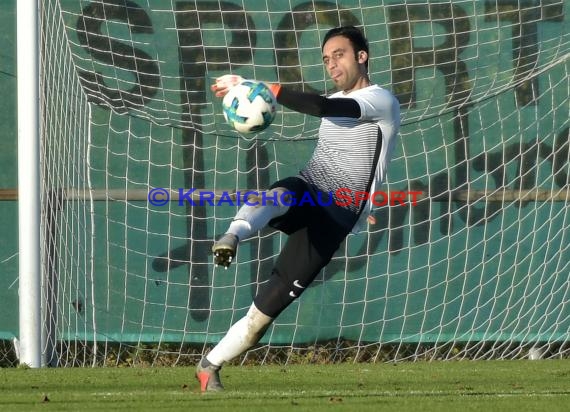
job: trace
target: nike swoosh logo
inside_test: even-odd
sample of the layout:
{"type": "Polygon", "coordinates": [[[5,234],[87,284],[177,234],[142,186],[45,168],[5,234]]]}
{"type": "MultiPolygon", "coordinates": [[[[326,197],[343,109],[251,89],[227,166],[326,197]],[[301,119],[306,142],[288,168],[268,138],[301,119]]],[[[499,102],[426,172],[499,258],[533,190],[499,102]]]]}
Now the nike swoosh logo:
{"type": "Polygon", "coordinates": [[[296,280],[293,282],[293,286],[294,286],[300,289],[304,289],[305,287],[300,284],[299,284],[298,280],[296,280]]]}
{"type": "Polygon", "coordinates": [[[291,297],[295,298],[298,296],[292,291],[290,291],[289,294],[291,297]]]}

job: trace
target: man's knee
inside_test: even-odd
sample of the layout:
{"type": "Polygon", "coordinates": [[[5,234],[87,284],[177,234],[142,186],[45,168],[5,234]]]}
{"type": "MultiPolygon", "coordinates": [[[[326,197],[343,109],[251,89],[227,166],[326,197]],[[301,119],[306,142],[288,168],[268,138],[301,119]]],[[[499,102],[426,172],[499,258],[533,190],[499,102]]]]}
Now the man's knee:
{"type": "Polygon", "coordinates": [[[293,199],[293,194],[287,189],[283,187],[277,187],[261,193],[261,200],[264,205],[277,206],[286,207],[290,206],[293,199]]]}
{"type": "Polygon", "coordinates": [[[277,187],[266,191],[256,192],[250,192],[247,196],[244,202],[246,205],[253,206],[281,206],[286,207],[291,206],[293,198],[293,193],[287,189],[283,187],[277,187]]]}

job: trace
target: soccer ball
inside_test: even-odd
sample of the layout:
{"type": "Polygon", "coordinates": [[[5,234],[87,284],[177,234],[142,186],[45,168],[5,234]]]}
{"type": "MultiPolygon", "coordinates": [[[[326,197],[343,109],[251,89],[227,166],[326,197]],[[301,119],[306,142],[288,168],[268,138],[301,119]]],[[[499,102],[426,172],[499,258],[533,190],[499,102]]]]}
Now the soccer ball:
{"type": "Polygon", "coordinates": [[[264,83],[249,80],[245,80],[233,87],[232,87],[224,97],[222,103],[224,116],[227,122],[236,130],[241,133],[246,134],[259,132],[265,129],[271,124],[275,117],[276,109],[276,100],[273,94],[264,83]]]}

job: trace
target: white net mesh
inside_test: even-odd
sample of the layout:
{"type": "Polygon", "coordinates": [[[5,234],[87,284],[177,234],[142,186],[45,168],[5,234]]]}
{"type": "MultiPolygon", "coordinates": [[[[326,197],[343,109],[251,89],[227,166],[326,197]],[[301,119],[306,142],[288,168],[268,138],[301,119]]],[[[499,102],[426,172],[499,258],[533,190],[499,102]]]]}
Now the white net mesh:
{"type": "Polygon", "coordinates": [[[393,90],[402,104],[403,124],[385,190],[422,190],[418,204],[376,209],[377,224],[350,238],[308,291],[276,320],[252,355],[261,360],[376,360],[427,357],[524,357],[533,346],[545,357],[568,354],[570,253],[568,201],[569,169],[569,1],[309,1],[275,1],[45,0],[43,14],[43,176],[47,299],[48,355],[56,364],[113,363],[125,358],[157,362],[189,359],[220,339],[229,326],[247,311],[258,284],[267,279],[284,237],[267,230],[241,244],[236,263],[228,271],[214,270],[209,250],[214,236],[225,231],[238,206],[196,206],[174,199],[160,207],[146,201],[150,189],[228,191],[267,188],[274,180],[297,173],[314,149],[319,120],[280,108],[272,127],[253,138],[243,138],[224,123],[220,102],[208,90],[213,78],[229,72],[320,93],[332,92],[321,62],[320,46],[325,31],[342,23],[361,26],[370,42],[370,73],[372,81],[393,90]]]}

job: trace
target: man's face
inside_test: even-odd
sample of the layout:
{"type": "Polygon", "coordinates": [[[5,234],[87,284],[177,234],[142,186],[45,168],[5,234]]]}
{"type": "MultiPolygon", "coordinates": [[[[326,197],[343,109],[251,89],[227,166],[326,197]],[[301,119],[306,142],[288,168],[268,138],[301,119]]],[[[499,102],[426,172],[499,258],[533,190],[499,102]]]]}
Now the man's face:
{"type": "Polygon", "coordinates": [[[365,52],[361,51],[358,60],[350,40],[343,36],[336,36],[331,38],[324,44],[323,51],[323,62],[328,73],[338,89],[347,92],[362,87],[362,81],[365,74],[363,69],[363,65],[367,57],[365,52]]]}

